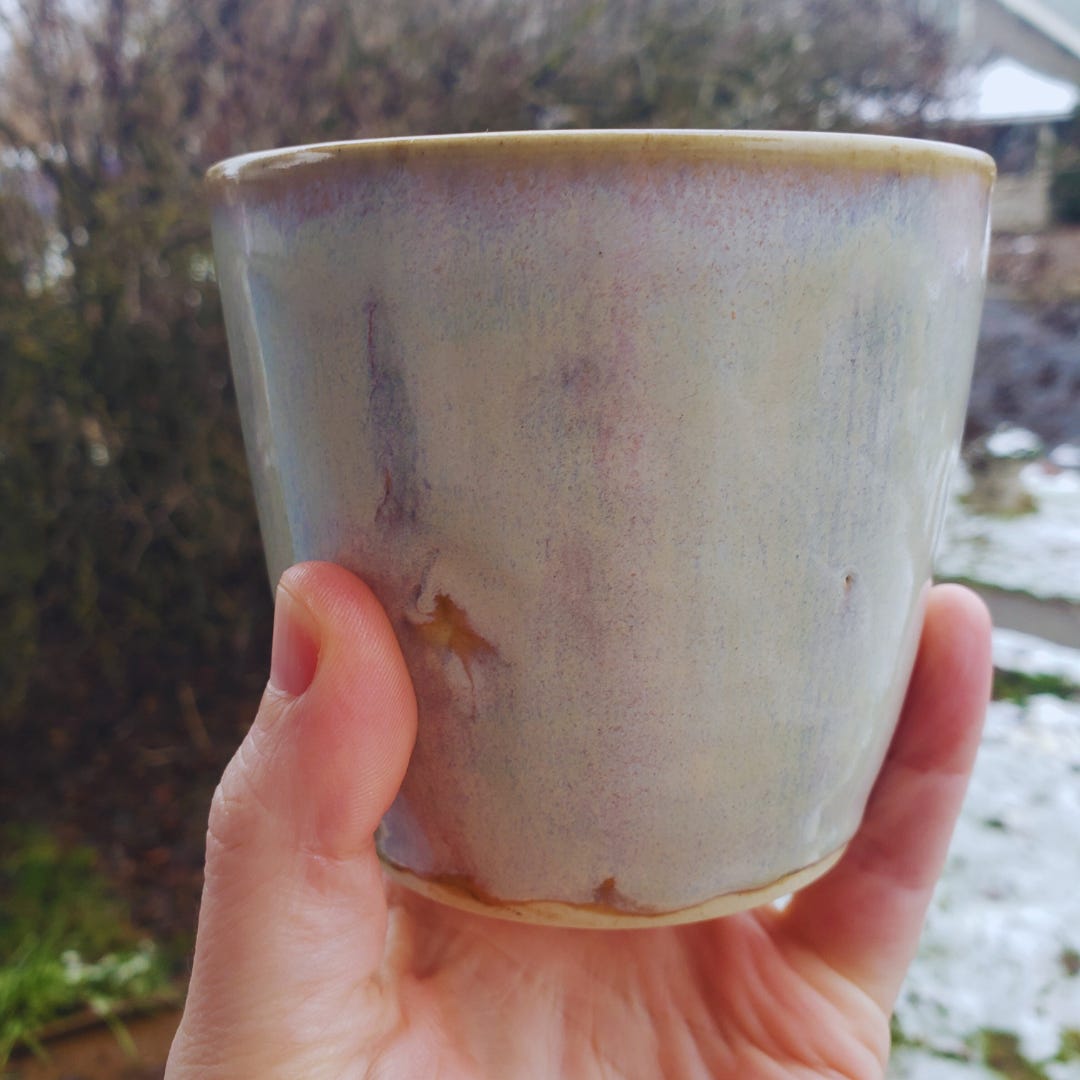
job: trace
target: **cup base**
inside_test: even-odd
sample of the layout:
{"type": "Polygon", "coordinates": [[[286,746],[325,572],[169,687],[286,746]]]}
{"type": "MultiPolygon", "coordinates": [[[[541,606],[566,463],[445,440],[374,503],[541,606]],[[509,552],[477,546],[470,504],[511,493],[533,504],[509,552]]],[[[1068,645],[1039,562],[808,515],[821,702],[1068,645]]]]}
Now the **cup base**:
{"type": "Polygon", "coordinates": [[[617,930],[666,926],[698,922],[729,915],[762,905],[803,888],[830,870],[839,860],[847,849],[847,844],[820,860],[759,887],[720,895],[699,904],[671,911],[651,913],[625,912],[599,904],[576,904],[542,900],[530,901],[501,901],[484,899],[460,884],[422,877],[382,859],[384,869],[390,878],[412,891],[443,904],[480,915],[511,921],[568,928],[617,930]]]}

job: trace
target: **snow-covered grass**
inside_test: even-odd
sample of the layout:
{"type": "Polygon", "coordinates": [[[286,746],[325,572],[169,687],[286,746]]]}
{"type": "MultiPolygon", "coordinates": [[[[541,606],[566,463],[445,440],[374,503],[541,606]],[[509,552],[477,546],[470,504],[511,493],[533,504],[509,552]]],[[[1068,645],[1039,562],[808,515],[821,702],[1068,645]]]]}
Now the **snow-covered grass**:
{"type": "Polygon", "coordinates": [[[1030,676],[1053,676],[1080,688],[1080,651],[1049,642],[1035,636],[999,627],[994,631],[993,646],[994,666],[1002,670],[1030,676]]]}
{"type": "MultiPolygon", "coordinates": [[[[893,1080],[970,1080],[1006,1076],[1028,1080],[1080,1080],[1080,701],[1038,694],[1021,703],[993,702],[989,708],[985,733],[971,785],[915,963],[906,982],[896,1012],[897,1046],[889,1073],[893,1080]]],[[[1005,631],[995,631],[995,665],[1033,675],[1053,674],[1071,681],[1080,671],[1080,652],[1005,631]]]]}
{"type": "Polygon", "coordinates": [[[1006,517],[973,513],[962,500],[970,481],[961,467],[958,472],[937,553],[936,570],[939,577],[979,582],[1002,589],[1020,591],[1042,599],[1059,598],[1080,604],[1080,472],[1073,470],[1056,471],[1039,461],[1024,468],[1020,479],[1035,499],[1035,512],[1006,517]]]}
{"type": "MultiPolygon", "coordinates": [[[[1080,1080],[1080,651],[1005,629],[995,629],[993,650],[1002,700],[992,702],[974,775],[916,959],[903,989],[894,1020],[896,1043],[889,1073],[891,1080],[1080,1080]],[[1052,687],[1059,696],[1030,691],[1052,687]]],[[[979,515],[963,500],[971,481],[962,468],[958,470],[936,561],[937,575],[1025,593],[1037,599],[1080,603],[1080,472],[1032,463],[1019,476],[1034,499],[1035,511],[1014,516],[979,515]]]]}

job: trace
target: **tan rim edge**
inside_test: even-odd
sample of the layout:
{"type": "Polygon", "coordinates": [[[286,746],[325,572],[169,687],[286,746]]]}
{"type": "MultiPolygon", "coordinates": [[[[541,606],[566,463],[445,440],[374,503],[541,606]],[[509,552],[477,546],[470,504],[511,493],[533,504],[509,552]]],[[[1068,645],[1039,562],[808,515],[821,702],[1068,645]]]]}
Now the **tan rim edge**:
{"type": "Polygon", "coordinates": [[[979,175],[989,184],[997,171],[993,159],[986,153],[954,143],[882,135],[824,132],[669,129],[578,129],[574,130],[494,132],[378,138],[312,144],[257,151],[232,157],[211,166],[206,177],[212,192],[231,189],[239,183],[279,183],[299,169],[302,177],[333,162],[399,166],[406,161],[434,163],[443,158],[453,161],[490,159],[496,164],[513,160],[535,166],[561,160],[590,160],[600,151],[620,153],[635,159],[650,155],[660,160],[697,160],[727,165],[750,160],[758,168],[771,161],[777,165],[810,165],[844,171],[876,171],[890,174],[937,176],[958,171],[979,175]]]}

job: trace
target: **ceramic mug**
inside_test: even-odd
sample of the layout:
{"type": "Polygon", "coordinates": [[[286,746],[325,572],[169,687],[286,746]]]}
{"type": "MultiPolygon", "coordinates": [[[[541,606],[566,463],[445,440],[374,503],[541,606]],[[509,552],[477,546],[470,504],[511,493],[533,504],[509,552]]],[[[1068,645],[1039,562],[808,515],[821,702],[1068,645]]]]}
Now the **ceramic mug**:
{"type": "Polygon", "coordinates": [[[420,730],[403,788],[379,828],[377,847],[390,874],[437,900],[503,917],[573,926],[636,926],[697,920],[761,904],[827,871],[854,834],[895,726],[915,654],[933,549],[964,414],[984,285],[992,162],[982,153],[929,142],[830,134],[621,131],[500,134],[378,140],[280,150],[233,159],[212,169],[213,236],[236,385],[271,578],[297,560],[333,560],[361,574],[388,609],[416,687],[420,730]]]}

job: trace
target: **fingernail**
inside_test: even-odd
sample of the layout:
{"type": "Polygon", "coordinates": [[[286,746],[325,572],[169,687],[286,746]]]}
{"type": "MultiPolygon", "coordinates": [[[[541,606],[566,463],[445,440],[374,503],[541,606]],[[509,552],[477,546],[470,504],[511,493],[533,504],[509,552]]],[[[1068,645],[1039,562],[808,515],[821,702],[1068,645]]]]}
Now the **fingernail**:
{"type": "Polygon", "coordinates": [[[280,583],[276,591],[271,664],[269,683],[278,692],[294,697],[303,694],[311,684],[317,667],[319,648],[317,629],[308,609],[280,583]]]}

